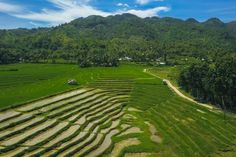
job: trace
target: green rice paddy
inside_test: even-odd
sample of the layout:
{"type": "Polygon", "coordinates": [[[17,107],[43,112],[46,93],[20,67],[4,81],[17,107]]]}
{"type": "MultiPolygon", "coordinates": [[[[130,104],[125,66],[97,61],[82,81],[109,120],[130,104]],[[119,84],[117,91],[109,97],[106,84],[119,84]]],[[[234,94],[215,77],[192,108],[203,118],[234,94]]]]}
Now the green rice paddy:
{"type": "MultiPolygon", "coordinates": [[[[174,93],[159,79],[143,72],[144,67],[131,64],[122,66],[115,68],[91,68],[81,69],[74,65],[56,65],[23,64],[19,65],[14,65],[0,66],[0,104],[3,109],[0,113],[0,156],[75,156],[147,156],[176,157],[190,157],[221,156],[232,157],[236,156],[236,120],[235,115],[228,113],[225,120],[223,113],[217,109],[211,110],[188,101],[181,98],[174,93]],[[75,79],[79,82],[79,86],[71,86],[67,85],[67,79],[75,79]],[[40,98],[38,101],[29,102],[40,98]]],[[[158,69],[155,69],[151,72],[158,75],[158,69]]]]}

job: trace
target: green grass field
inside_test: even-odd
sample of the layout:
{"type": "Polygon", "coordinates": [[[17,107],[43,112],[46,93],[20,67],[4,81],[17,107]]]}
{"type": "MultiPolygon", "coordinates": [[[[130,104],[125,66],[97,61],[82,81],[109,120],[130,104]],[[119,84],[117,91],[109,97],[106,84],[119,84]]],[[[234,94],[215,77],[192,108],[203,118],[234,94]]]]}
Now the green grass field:
{"type": "MultiPolygon", "coordinates": [[[[236,120],[235,115],[227,114],[225,121],[222,111],[216,110],[212,110],[187,101],[181,98],[174,93],[159,79],[143,72],[144,67],[135,65],[123,65],[117,68],[95,68],[81,69],[74,65],[43,65],[23,64],[21,65],[9,65],[0,67],[0,90],[1,88],[0,99],[1,107],[5,107],[18,104],[35,99],[62,92],[74,88],[78,88],[78,90],[52,97],[43,99],[35,102],[12,107],[5,111],[0,112],[0,156],[96,156],[134,156],[189,157],[221,156],[232,157],[236,156],[236,120]],[[72,78],[76,78],[81,85],[72,87],[66,84],[67,80],[72,78]],[[8,71],[17,67],[18,71],[8,71]]],[[[156,68],[153,73],[163,75],[160,77],[165,77],[170,74],[169,70],[156,68]]]]}
{"type": "Polygon", "coordinates": [[[140,75],[140,68],[132,68],[135,66],[131,65],[122,66],[118,68],[90,68],[82,69],[75,65],[64,65],[60,64],[56,65],[50,64],[19,64],[15,65],[0,65],[0,108],[1,108],[26,102],[27,101],[36,99],[50,95],[63,92],[89,83],[101,77],[112,76],[127,75],[130,73],[133,75],[140,75]],[[70,79],[75,79],[79,82],[79,86],[70,86],[66,83],[70,79]],[[19,71],[14,71],[15,68],[19,71]]]}
{"type": "Polygon", "coordinates": [[[149,71],[154,74],[160,77],[160,78],[169,80],[176,88],[177,86],[179,90],[185,95],[191,98],[193,98],[193,96],[180,88],[178,84],[178,78],[182,69],[186,66],[183,65],[179,65],[181,66],[170,66],[160,67],[150,68],[149,71]]]}

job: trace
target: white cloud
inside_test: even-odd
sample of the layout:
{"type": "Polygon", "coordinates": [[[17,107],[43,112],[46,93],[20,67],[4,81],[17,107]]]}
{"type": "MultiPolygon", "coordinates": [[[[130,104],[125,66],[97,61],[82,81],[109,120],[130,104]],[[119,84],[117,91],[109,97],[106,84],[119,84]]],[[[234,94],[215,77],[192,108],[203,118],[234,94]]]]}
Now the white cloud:
{"type": "Polygon", "coordinates": [[[30,21],[29,24],[35,27],[45,27],[45,24],[38,23],[36,22],[30,21]]]}
{"type": "MultiPolygon", "coordinates": [[[[149,9],[144,10],[132,9],[127,9],[119,10],[111,12],[106,12],[93,7],[89,4],[89,0],[47,0],[55,6],[53,7],[57,7],[59,9],[54,10],[45,8],[38,12],[26,11],[28,12],[26,12],[20,9],[23,7],[14,5],[9,5],[8,10],[7,9],[3,10],[2,11],[0,6],[0,12],[6,12],[13,16],[20,18],[25,19],[32,21],[36,21],[49,23],[51,25],[56,25],[71,21],[77,18],[82,17],[86,17],[92,15],[99,15],[105,17],[111,15],[121,14],[126,13],[130,13],[143,18],[148,17],[154,16],[158,16],[159,12],[164,11],[168,11],[171,9],[167,7],[157,7],[149,9]],[[13,12],[12,10],[18,10],[17,12],[13,12]]],[[[126,4],[119,4],[124,6],[126,4]]],[[[4,5],[7,6],[8,4],[4,5]]]]}
{"type": "Polygon", "coordinates": [[[0,3],[0,12],[9,13],[14,13],[19,12],[23,10],[23,7],[17,5],[1,2],[0,3]]]}
{"type": "Polygon", "coordinates": [[[159,2],[164,0],[136,0],[136,4],[137,3],[141,5],[144,5],[149,3],[152,2],[156,2],[160,1],[159,2]]]}
{"type": "Polygon", "coordinates": [[[33,20],[47,22],[51,23],[53,25],[61,24],[62,23],[69,22],[79,17],[86,17],[90,15],[94,15],[109,16],[110,14],[111,13],[104,12],[96,9],[90,6],[84,5],[76,5],[69,7],[67,6],[63,6],[63,9],[58,11],[53,10],[49,10],[45,9],[40,12],[39,13],[35,12],[24,14],[14,14],[15,17],[31,20],[33,20]]]}
{"type": "Polygon", "coordinates": [[[127,7],[128,9],[129,5],[125,3],[118,3],[117,6],[123,7],[127,7]]]}
{"type": "Polygon", "coordinates": [[[137,10],[131,9],[133,10],[127,10],[126,13],[134,14],[135,15],[142,18],[156,16],[158,16],[158,13],[162,11],[166,12],[170,10],[170,8],[166,7],[158,7],[154,8],[145,10],[137,10]]]}

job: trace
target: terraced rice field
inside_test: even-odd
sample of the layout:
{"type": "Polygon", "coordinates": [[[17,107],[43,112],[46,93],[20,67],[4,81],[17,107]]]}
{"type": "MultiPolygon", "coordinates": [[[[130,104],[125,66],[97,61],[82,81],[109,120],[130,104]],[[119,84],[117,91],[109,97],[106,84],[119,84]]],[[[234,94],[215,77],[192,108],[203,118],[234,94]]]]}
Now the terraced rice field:
{"type": "Polygon", "coordinates": [[[236,120],[235,115],[228,114],[224,121],[223,114],[220,110],[210,109],[185,100],[177,95],[164,85],[161,80],[150,75],[143,73],[143,69],[140,68],[133,73],[128,74],[125,72],[110,76],[109,73],[89,84],[68,92],[22,105],[13,107],[7,110],[0,112],[0,157],[23,156],[27,157],[40,156],[50,157],[59,156],[79,156],[83,157],[108,156],[114,157],[118,156],[137,157],[143,156],[180,157],[231,156],[235,157],[236,147],[236,120]]]}
{"type": "Polygon", "coordinates": [[[83,156],[90,153],[98,155],[101,154],[109,148],[111,142],[111,138],[115,135],[119,134],[122,130],[117,128],[120,124],[120,119],[124,114],[124,108],[128,102],[132,88],[132,83],[128,86],[126,86],[128,79],[124,80],[120,79],[114,80],[110,80],[107,78],[98,81],[90,87],[86,87],[59,95],[23,105],[1,112],[0,126],[1,124],[0,134],[1,156],[83,156]],[[111,88],[105,82],[119,85],[111,88]],[[102,148],[97,153],[97,149],[101,143],[102,148]],[[100,84],[104,87],[99,88],[100,84]]]}

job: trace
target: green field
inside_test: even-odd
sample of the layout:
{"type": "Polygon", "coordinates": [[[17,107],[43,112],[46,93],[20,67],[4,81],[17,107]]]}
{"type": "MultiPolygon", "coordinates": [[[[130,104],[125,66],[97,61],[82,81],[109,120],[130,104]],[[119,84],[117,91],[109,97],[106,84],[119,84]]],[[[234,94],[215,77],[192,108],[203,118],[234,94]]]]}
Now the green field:
{"type": "MultiPolygon", "coordinates": [[[[162,80],[142,72],[145,67],[129,64],[114,68],[91,68],[81,69],[74,65],[49,65],[23,64],[21,65],[14,65],[0,66],[0,98],[1,108],[13,106],[12,107],[0,113],[0,156],[100,156],[135,156],[190,157],[221,156],[232,157],[236,156],[236,120],[235,115],[227,114],[226,121],[221,111],[209,109],[190,102],[181,98],[171,91],[167,86],[162,83],[162,80]],[[15,104],[20,104],[24,102],[55,94],[60,92],[62,94],[18,106],[15,104]],[[80,85],[71,87],[66,84],[67,80],[72,78],[77,79],[80,85]],[[62,93],[64,91],[70,90],[74,87],[79,89],[70,92],[62,93]]],[[[163,74],[164,79],[169,72],[165,69],[157,69],[151,70],[155,75],[163,74]]]]}
{"type": "Polygon", "coordinates": [[[90,68],[82,69],[75,65],[66,65],[40,64],[17,64],[15,65],[0,65],[0,106],[1,108],[26,102],[27,101],[36,99],[50,95],[63,92],[74,88],[78,88],[79,86],[70,86],[66,84],[69,79],[76,79],[80,85],[84,85],[101,77],[112,76],[126,75],[131,74],[136,76],[140,75],[141,68],[133,68],[133,65],[126,66],[122,66],[118,68],[90,68]],[[16,69],[19,71],[14,71],[16,69]]]}

